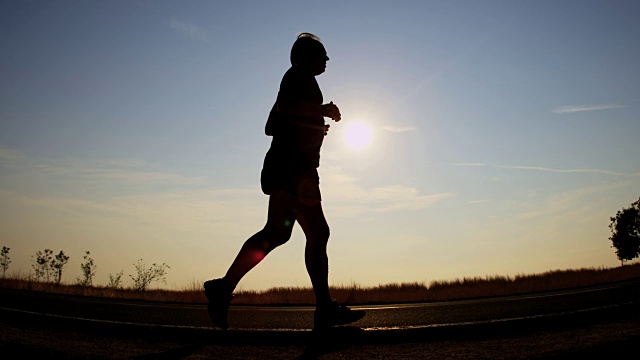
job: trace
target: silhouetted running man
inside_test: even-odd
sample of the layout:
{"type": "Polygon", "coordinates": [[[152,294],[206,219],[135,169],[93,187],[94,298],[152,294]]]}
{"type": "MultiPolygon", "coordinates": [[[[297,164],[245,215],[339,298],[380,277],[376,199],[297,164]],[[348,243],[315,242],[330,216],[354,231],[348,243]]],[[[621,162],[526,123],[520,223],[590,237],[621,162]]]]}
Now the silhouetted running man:
{"type": "Polygon", "coordinates": [[[328,269],[327,246],[329,235],[329,227],[322,210],[318,171],[321,144],[330,127],[324,123],[324,116],[338,121],[342,118],[338,107],[332,103],[323,104],[323,96],[314,76],[324,73],[329,58],[319,38],[312,34],[302,32],[293,44],[290,57],[292,66],[283,76],[276,101],[270,113],[265,130],[266,134],[273,137],[270,148],[266,155],[261,175],[261,186],[264,193],[269,195],[268,218],[265,227],[248,239],[223,278],[204,282],[205,294],[209,302],[208,311],[214,325],[224,329],[228,328],[228,310],[233,291],[241,279],[271,251],[289,240],[295,221],[299,223],[306,237],[305,262],[315,295],[316,305],[314,316],[314,329],[346,324],[359,320],[364,316],[364,311],[350,309],[339,304],[331,298],[328,285],[328,269]]]}

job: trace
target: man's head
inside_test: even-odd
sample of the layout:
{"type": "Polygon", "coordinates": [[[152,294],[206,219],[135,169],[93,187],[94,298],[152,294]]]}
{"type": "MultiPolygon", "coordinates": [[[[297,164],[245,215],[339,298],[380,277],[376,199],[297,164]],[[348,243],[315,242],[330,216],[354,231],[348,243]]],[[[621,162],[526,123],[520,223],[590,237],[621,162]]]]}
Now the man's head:
{"type": "Polygon", "coordinates": [[[301,33],[292,46],[290,58],[291,64],[308,68],[312,71],[314,75],[318,75],[324,72],[326,68],[326,63],[329,59],[326,53],[326,50],[318,37],[309,33],[301,33]]]}

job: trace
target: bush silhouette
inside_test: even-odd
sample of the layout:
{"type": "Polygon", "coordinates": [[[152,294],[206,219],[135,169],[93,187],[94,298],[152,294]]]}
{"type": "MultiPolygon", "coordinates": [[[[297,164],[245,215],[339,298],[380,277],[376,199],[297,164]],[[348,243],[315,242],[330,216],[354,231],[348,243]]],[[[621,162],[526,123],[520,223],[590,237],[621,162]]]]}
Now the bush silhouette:
{"type": "Polygon", "coordinates": [[[93,278],[95,275],[97,265],[94,264],[94,260],[89,256],[90,252],[86,250],[83,258],[86,262],[81,263],[80,267],[83,275],[83,277],[77,279],[77,283],[82,286],[91,286],[93,283],[93,278]]]}
{"type": "Polygon", "coordinates": [[[142,259],[139,259],[137,263],[138,264],[134,264],[137,273],[135,277],[133,275],[129,275],[133,282],[133,288],[139,291],[145,291],[150,284],[155,281],[161,281],[166,284],[166,269],[170,268],[167,264],[163,263],[159,265],[154,262],[150,267],[146,267],[142,259]]]}

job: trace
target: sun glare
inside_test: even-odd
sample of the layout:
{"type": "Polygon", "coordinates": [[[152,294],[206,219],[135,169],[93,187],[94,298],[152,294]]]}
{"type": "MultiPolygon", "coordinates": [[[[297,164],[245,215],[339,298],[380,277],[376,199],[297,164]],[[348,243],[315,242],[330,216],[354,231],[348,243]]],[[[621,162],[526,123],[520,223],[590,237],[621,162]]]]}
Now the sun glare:
{"type": "Polygon", "coordinates": [[[362,122],[355,122],[347,125],[344,136],[345,141],[349,147],[357,149],[361,149],[367,146],[371,143],[373,135],[370,127],[366,123],[362,122]]]}

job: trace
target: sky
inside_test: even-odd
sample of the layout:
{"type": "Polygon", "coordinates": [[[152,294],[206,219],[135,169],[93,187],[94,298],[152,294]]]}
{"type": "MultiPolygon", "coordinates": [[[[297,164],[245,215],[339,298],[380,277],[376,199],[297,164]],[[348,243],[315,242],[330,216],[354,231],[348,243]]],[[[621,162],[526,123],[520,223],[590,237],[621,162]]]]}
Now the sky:
{"type": "MultiPolygon", "coordinates": [[[[89,250],[97,266],[95,283],[105,285],[111,273],[133,274],[136,261],[169,264],[166,288],[178,289],[223,275],[245,240],[265,225],[268,197],[260,192],[259,179],[263,158],[271,143],[263,128],[289,61],[289,50],[298,33],[310,31],[321,38],[330,58],[326,73],[317,77],[326,102],[333,101],[341,110],[343,120],[332,125],[322,148],[320,172],[324,211],[332,231],[329,244],[330,284],[373,286],[380,284],[533,273],[587,267],[612,267],[620,265],[610,241],[609,218],[640,197],[640,26],[638,1],[272,1],[0,1],[0,246],[10,247],[10,273],[29,274],[35,252],[47,248],[71,256],[62,278],[69,284],[79,277],[83,253],[89,250]],[[371,143],[359,149],[344,141],[350,125],[358,122],[372,131],[371,143]]],[[[304,236],[297,225],[290,241],[272,253],[240,282],[239,289],[260,290],[278,286],[311,286],[304,266],[304,236]]]]}

